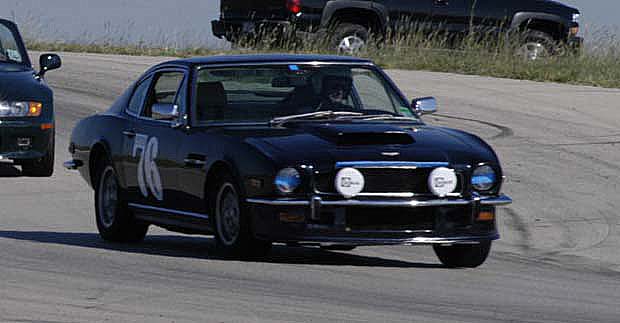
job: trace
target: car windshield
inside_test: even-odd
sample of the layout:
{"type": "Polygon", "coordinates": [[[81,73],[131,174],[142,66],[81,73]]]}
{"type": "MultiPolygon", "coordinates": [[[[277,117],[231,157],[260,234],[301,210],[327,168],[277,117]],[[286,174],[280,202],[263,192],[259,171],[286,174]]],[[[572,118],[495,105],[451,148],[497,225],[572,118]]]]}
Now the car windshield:
{"type": "Polygon", "coordinates": [[[203,68],[198,71],[196,117],[199,123],[218,123],[277,122],[277,123],[328,118],[353,121],[362,121],[367,120],[387,122],[391,120],[400,121],[419,121],[407,103],[375,67],[363,65],[345,65],[287,64],[215,68],[203,68]]]}
{"type": "Polygon", "coordinates": [[[20,44],[18,39],[11,28],[0,22],[0,63],[9,63],[24,64],[24,56],[19,45],[20,44]]]}

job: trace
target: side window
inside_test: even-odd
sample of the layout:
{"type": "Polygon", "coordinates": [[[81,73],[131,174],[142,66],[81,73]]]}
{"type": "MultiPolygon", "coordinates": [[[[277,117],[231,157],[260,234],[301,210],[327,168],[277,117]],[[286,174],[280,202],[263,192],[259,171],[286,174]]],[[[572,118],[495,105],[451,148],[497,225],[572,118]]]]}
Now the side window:
{"type": "Polygon", "coordinates": [[[151,78],[149,77],[140,83],[136,88],[131,98],[126,111],[130,114],[138,116],[142,107],[150,84],[151,78]]]}
{"type": "Polygon", "coordinates": [[[184,78],[184,72],[163,72],[155,76],[155,82],[150,91],[145,108],[143,110],[141,115],[146,118],[152,118],[156,120],[169,120],[169,117],[163,117],[153,114],[153,106],[157,104],[166,105],[171,105],[175,104],[175,100],[178,91],[184,78]]]}

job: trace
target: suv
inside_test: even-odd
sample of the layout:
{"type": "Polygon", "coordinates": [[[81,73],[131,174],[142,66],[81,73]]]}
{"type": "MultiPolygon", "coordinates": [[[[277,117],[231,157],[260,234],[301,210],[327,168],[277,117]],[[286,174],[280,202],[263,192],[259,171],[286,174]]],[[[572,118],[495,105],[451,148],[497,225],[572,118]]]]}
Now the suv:
{"type": "Polygon", "coordinates": [[[519,48],[529,59],[535,59],[542,55],[560,53],[562,48],[571,48],[576,51],[581,48],[583,39],[578,37],[580,12],[576,9],[552,0],[504,0],[500,2],[493,0],[290,0],[221,0],[220,19],[212,22],[213,34],[219,38],[224,37],[233,43],[243,37],[257,34],[259,29],[295,31],[298,36],[317,35],[329,40],[331,47],[343,53],[351,53],[361,48],[367,42],[370,32],[382,36],[389,30],[402,30],[402,24],[420,26],[426,31],[434,32],[443,31],[454,35],[465,34],[473,30],[499,35],[511,32],[517,32],[523,36],[519,48]],[[322,37],[330,30],[329,37],[322,37]]]}

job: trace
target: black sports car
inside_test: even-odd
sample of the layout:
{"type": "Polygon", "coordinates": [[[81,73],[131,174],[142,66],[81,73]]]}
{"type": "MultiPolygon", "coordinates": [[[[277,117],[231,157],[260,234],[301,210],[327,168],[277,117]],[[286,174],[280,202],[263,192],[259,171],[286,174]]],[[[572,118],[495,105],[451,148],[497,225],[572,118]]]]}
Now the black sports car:
{"type": "Polygon", "coordinates": [[[273,242],[295,245],[305,244],[343,250],[365,245],[432,244],[441,261],[448,266],[476,267],[485,261],[493,240],[498,238],[495,219],[495,206],[511,203],[511,199],[501,194],[502,172],[497,156],[489,146],[476,136],[456,130],[425,125],[419,116],[435,111],[435,99],[419,99],[410,104],[389,78],[370,61],[347,57],[280,55],[247,55],[187,59],[162,63],[150,69],[118,99],[107,112],[84,119],[74,129],[69,149],[74,158],[64,164],[68,169],[77,169],[94,189],[97,226],[104,240],[134,242],[143,239],[150,224],[181,232],[214,234],[218,245],[227,253],[240,256],[265,254],[273,242]]]}
{"type": "Polygon", "coordinates": [[[43,77],[46,72],[60,67],[62,61],[56,54],[43,54],[40,58],[40,72],[34,72],[21,37],[15,24],[9,21],[0,19],[0,160],[9,161],[22,166],[22,174],[28,176],[51,176],[53,172],[54,160],[54,120],[53,97],[52,91],[45,83],[43,77]]]}

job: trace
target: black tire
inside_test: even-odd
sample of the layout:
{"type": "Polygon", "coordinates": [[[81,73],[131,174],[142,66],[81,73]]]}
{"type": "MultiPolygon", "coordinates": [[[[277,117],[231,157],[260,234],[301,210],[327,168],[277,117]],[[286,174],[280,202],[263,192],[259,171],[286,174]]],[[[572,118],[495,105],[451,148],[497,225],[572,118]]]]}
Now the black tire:
{"type": "Polygon", "coordinates": [[[474,268],[483,264],[488,257],[492,244],[490,240],[479,244],[471,245],[460,245],[444,246],[434,245],[433,247],[435,252],[441,263],[447,267],[454,268],[474,268]]]}
{"type": "Polygon", "coordinates": [[[45,155],[41,158],[37,160],[29,161],[25,161],[21,163],[22,169],[22,175],[30,177],[50,177],[53,175],[54,167],[54,161],[55,157],[54,153],[55,147],[54,141],[53,139],[45,155]]]}
{"type": "Polygon", "coordinates": [[[532,61],[561,54],[561,48],[551,35],[541,31],[532,30],[528,30],[521,36],[521,40],[517,49],[517,55],[527,60],[531,60],[532,61]]]}
{"type": "Polygon", "coordinates": [[[364,49],[368,45],[369,33],[367,28],[361,25],[349,23],[340,23],[333,28],[332,36],[330,38],[330,47],[336,50],[340,54],[344,54],[353,55],[364,49]],[[346,44],[350,44],[347,49],[346,44]]]}
{"type": "Polygon", "coordinates": [[[219,176],[208,192],[210,213],[213,214],[213,224],[217,249],[223,253],[226,257],[245,258],[256,258],[265,256],[271,251],[271,242],[257,239],[254,235],[251,224],[251,217],[238,185],[231,175],[224,173],[219,176]]]}
{"type": "Polygon", "coordinates": [[[95,206],[96,222],[99,233],[102,239],[112,242],[135,243],[142,241],[146,236],[148,229],[148,224],[136,220],[123,198],[121,189],[118,183],[118,177],[112,165],[107,161],[100,162],[97,168],[97,180],[95,186],[95,206]]]}

